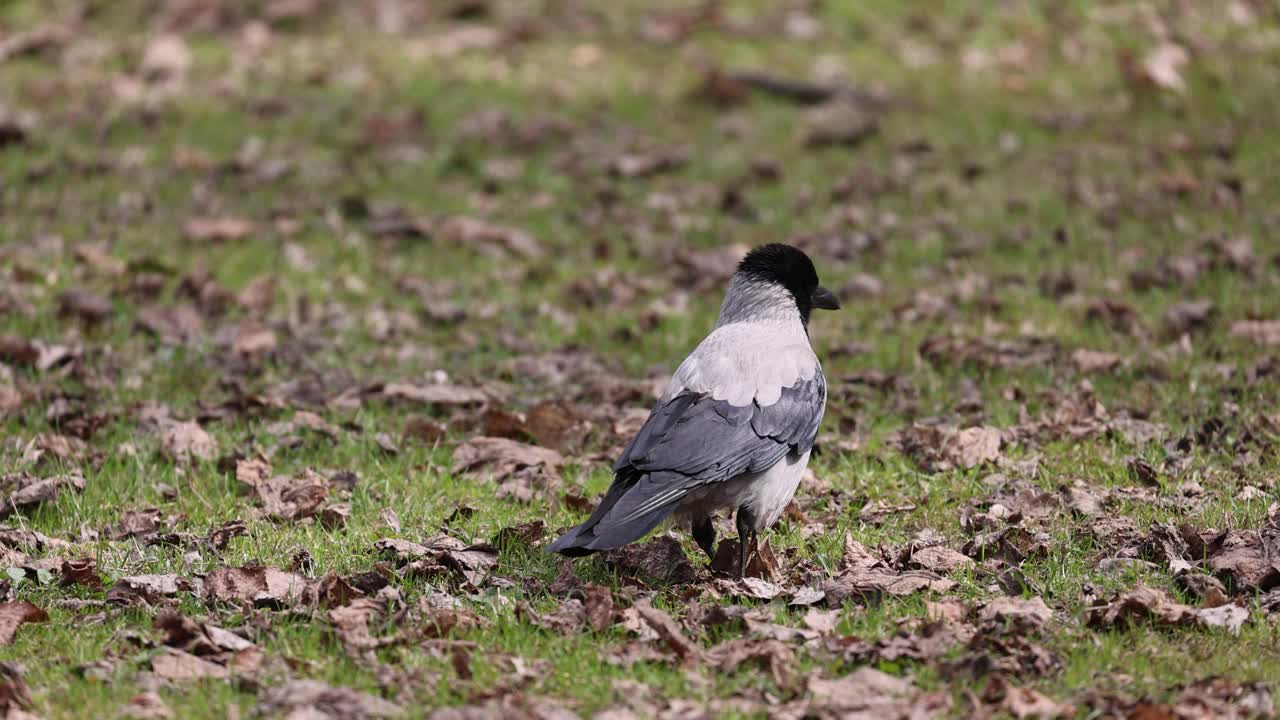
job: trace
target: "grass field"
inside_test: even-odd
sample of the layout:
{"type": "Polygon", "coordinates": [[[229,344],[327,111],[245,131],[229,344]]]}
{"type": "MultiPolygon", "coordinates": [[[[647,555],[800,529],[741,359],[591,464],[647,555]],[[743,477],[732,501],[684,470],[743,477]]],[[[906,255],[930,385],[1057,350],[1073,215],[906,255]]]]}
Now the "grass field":
{"type": "Polygon", "coordinates": [[[0,577],[0,710],[12,717],[452,717],[1233,717],[1272,716],[1280,613],[1280,205],[1280,15],[1271,3],[990,3],[542,2],[13,0],[0,5],[0,546],[7,574],[0,577]],[[673,368],[710,328],[732,266],[747,248],[773,240],[804,247],[845,309],[816,316],[810,331],[830,385],[819,456],[750,580],[714,572],[684,533],[659,533],[629,552],[571,562],[540,551],[561,529],[580,521],[610,482],[609,467],[673,368]]]}

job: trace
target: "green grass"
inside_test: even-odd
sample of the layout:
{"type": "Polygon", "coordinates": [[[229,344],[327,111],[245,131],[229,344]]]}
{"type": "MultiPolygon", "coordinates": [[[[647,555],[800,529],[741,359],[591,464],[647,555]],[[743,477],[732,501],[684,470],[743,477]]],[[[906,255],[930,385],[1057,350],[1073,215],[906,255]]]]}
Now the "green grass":
{"type": "MultiPolygon", "coordinates": [[[[105,581],[139,573],[197,574],[254,561],[285,568],[305,548],[317,574],[366,572],[380,561],[373,542],[388,535],[418,540],[439,531],[460,505],[474,511],[447,523],[450,533],[471,542],[538,518],[552,531],[582,519],[553,493],[526,503],[496,499],[494,482],[451,473],[451,447],[483,426],[466,412],[436,446],[400,436],[411,415],[449,414],[369,399],[358,408],[320,409],[341,435],[285,447],[266,428],[292,411],[276,407],[204,423],[222,452],[268,451],[277,474],[343,469],[358,474],[345,529],[257,518],[251,497],[211,462],[177,466],[158,453],[159,438],[134,420],[140,403],[161,402],[183,419],[310,374],[348,370],[360,384],[419,381],[436,369],[465,384],[507,384],[512,410],[569,395],[586,408],[601,399],[511,370],[520,357],[582,349],[615,375],[637,381],[668,373],[712,325],[723,284],[686,287],[673,252],[808,238],[825,284],[839,288],[858,273],[874,274],[885,289],[813,320],[812,334],[831,386],[822,454],[811,465],[833,494],[801,493],[800,502],[825,531],[812,538],[786,521],[770,537],[787,562],[836,568],[846,531],[869,547],[904,544],[926,527],[963,546],[960,510],[989,496],[992,467],[927,474],[888,444],[893,432],[919,419],[1008,427],[1051,413],[1085,381],[1110,413],[1150,416],[1175,440],[1220,417],[1234,438],[1249,428],[1260,441],[1242,462],[1226,447],[1196,446],[1184,471],[1161,479],[1160,498],[1192,479],[1209,495],[1198,508],[1123,499],[1107,507],[1144,531],[1152,521],[1253,529],[1266,521],[1280,462],[1261,415],[1274,412],[1280,377],[1246,375],[1275,351],[1228,334],[1234,320],[1280,317],[1275,216],[1278,142],[1265,121],[1280,112],[1276,12],[1255,6],[1248,26],[1178,3],[1158,3],[1160,22],[1195,41],[1182,93],[1133,86],[1117,57],[1126,49],[1139,59],[1161,40],[1137,10],[1106,2],[975,4],[824,3],[816,39],[788,38],[771,2],[723,2],[729,30],[702,30],[671,46],[642,41],[645,3],[582,7],[583,25],[547,19],[529,41],[449,55],[439,38],[462,25],[438,13],[402,36],[382,36],[341,8],[278,27],[262,54],[246,60],[236,27],[185,32],[194,63],[178,94],[147,107],[114,94],[160,25],[145,2],[113,2],[81,22],[65,49],[0,63],[0,97],[40,118],[28,141],[0,146],[0,333],[82,348],[73,372],[0,367],[0,382],[22,389],[23,409],[0,421],[0,473],[81,471],[87,488],[5,520],[74,543],[50,556],[95,556],[105,581]],[[807,78],[826,65],[891,94],[877,134],[856,148],[803,148],[804,109],[760,95],[729,109],[692,96],[708,63],[807,78]],[[260,364],[238,363],[215,335],[248,315],[236,307],[207,318],[204,342],[168,348],[135,328],[139,310],[173,302],[182,277],[197,267],[234,294],[264,272],[278,276],[275,304],[263,320],[278,333],[280,350],[260,364]],[[464,215],[529,231],[546,251],[541,260],[500,259],[444,237],[380,238],[368,220],[342,213],[346,198],[428,220],[464,215]],[[928,361],[918,348],[934,336],[1051,339],[1055,360],[1017,369],[928,361]],[[1213,265],[1189,285],[1134,291],[1127,278],[1167,255],[1206,254],[1210,237],[1251,237],[1257,260],[1250,273],[1213,265]],[[229,519],[246,519],[250,532],[215,552],[108,539],[122,510],[160,507],[172,531],[201,534],[229,519]],[[30,466],[23,456],[60,399],[106,415],[83,460],[30,466]],[[602,169],[609,153],[646,147],[687,152],[684,166],[648,178],[616,179],[602,169]],[[552,117],[564,129],[527,149],[476,136],[479,114],[498,110],[517,126],[552,117]],[[1214,302],[1214,320],[1183,346],[1163,329],[1166,310],[1190,298],[1214,302]],[[246,238],[213,243],[185,238],[182,224],[194,216],[251,218],[260,229],[246,238]],[[112,299],[113,315],[93,327],[57,315],[59,293],[85,287],[112,299]],[[471,316],[459,326],[432,321],[399,279],[421,276],[471,316]],[[743,184],[754,223],[719,211],[720,193],[764,160],[779,167],[781,178],[743,184]],[[1129,335],[1088,317],[1088,303],[1102,298],[1131,306],[1141,331],[1129,335]],[[131,268],[116,278],[89,270],[73,253],[80,243],[100,243],[131,268]],[[1079,348],[1120,353],[1126,366],[1082,377],[1069,358],[1079,348]],[[387,145],[369,141],[368,128],[418,112],[422,127],[387,145]],[[868,525],[857,514],[873,501],[915,506],[868,525]],[[163,278],[158,302],[130,287],[148,265],[163,278]],[[1068,273],[1077,289],[1061,298],[1041,292],[1040,277],[1068,273]],[[486,167],[513,159],[520,167],[493,192],[486,167]],[[848,381],[868,369],[894,376],[889,390],[848,381]],[[688,291],[688,309],[658,317],[648,310],[688,291]],[[1161,188],[1180,172],[1198,183],[1184,195],[1161,188]],[[260,160],[235,170],[235,156],[260,142],[260,160]],[[413,320],[382,337],[377,316],[413,320]],[[912,66],[914,46],[932,49],[938,61],[912,66]],[[374,434],[397,438],[399,455],[380,452],[374,434]],[[1079,115],[1081,126],[1052,129],[1053,116],[1079,115]],[[1263,499],[1235,500],[1246,483],[1264,489],[1263,499]],[[383,509],[398,514],[400,534],[382,525],[383,509]],[[854,453],[833,447],[841,436],[862,441],[854,453]],[[281,162],[288,172],[266,179],[255,174],[281,162]],[[982,408],[967,415],[957,408],[976,395],[982,408]]],[[[795,697],[758,668],[727,674],[646,661],[624,670],[605,660],[632,640],[622,628],[560,636],[520,620],[517,600],[551,612],[560,561],[531,548],[504,547],[498,574],[515,582],[461,598],[489,624],[455,634],[474,643],[471,680],[458,678],[448,655],[412,644],[378,651],[380,662],[407,675],[391,682],[344,652],[319,611],[238,613],[183,596],[181,611],[245,631],[270,657],[260,685],[306,676],[395,698],[415,715],[478,698],[509,674],[512,657],[542,674],[526,689],[587,715],[628,701],[619,679],[647,685],[655,698],[795,697]]],[[[1062,672],[1017,680],[1063,701],[1095,686],[1168,702],[1182,685],[1209,676],[1278,683],[1276,622],[1258,608],[1239,636],[1192,628],[1098,631],[1084,627],[1084,586],[1104,597],[1140,582],[1175,590],[1167,570],[1105,574],[1096,561],[1114,554],[1065,511],[1042,522],[1050,553],[1021,568],[1058,614],[1042,641],[1062,659],[1062,672]]],[[[49,610],[50,622],[22,627],[0,659],[19,662],[41,717],[112,716],[148,683],[154,608],[64,609],[66,599],[102,600],[105,591],[21,581],[7,591],[49,610]]],[[[1161,444],[1137,447],[1103,436],[1007,446],[1010,460],[1039,460],[1032,483],[1049,491],[1080,481],[1097,490],[1132,488],[1128,459],[1166,460],[1161,444]]],[[[256,706],[253,682],[206,681],[160,689],[176,717],[221,717],[256,706]]],[[[839,633],[872,640],[925,613],[923,596],[844,606],[839,633]]],[[[608,486],[609,429],[598,427],[563,479],[592,499],[608,486]]],[[[883,668],[954,695],[957,715],[984,682],[950,679],[929,662],[883,668]]],[[[0,7],[0,33],[45,23],[44,3],[21,0],[0,7]]],[[[573,5],[496,3],[495,18],[574,15],[573,5]]],[[[850,671],[836,655],[799,648],[797,675],[850,671]]],[[[968,571],[949,595],[976,604],[992,598],[992,579],[968,571]]],[[[580,561],[572,572],[627,594],[622,578],[596,560],[580,561]]],[[[680,619],[696,590],[658,587],[658,603],[680,619]]],[[[434,590],[427,580],[396,577],[406,608],[434,590]]],[[[777,601],[777,622],[798,625],[803,614],[777,601]]],[[[729,637],[713,632],[695,639],[704,648],[729,637]]]]}

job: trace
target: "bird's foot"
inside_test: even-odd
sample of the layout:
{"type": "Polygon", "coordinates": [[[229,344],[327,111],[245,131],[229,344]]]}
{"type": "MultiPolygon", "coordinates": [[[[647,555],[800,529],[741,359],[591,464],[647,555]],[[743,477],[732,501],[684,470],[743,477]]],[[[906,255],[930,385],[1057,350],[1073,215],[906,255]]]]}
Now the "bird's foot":
{"type": "Polygon", "coordinates": [[[755,527],[756,513],[746,505],[737,507],[736,518],[736,527],[738,532],[739,550],[739,560],[737,577],[740,581],[744,577],[749,553],[753,548],[756,535],[755,527]]]}
{"type": "Polygon", "coordinates": [[[694,523],[692,527],[692,537],[698,545],[710,560],[714,560],[715,556],[716,541],[716,533],[711,517],[707,516],[700,521],[694,523]]]}

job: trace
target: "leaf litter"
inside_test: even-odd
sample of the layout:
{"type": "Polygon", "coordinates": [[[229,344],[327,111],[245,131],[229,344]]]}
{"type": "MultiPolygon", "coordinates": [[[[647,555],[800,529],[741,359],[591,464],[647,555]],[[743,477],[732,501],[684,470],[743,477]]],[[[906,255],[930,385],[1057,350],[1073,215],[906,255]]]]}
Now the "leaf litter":
{"type": "MultiPolygon", "coordinates": [[[[1046,20],[1062,46],[1047,54],[1033,32],[1003,48],[972,40],[969,28],[915,15],[891,42],[912,68],[953,65],[1015,95],[1033,93],[1048,55],[1099,54],[1076,24],[1122,24],[1139,42],[1119,56],[1115,106],[1036,112],[1037,144],[1021,143],[1018,117],[992,147],[953,142],[892,115],[917,99],[851,80],[838,57],[814,56],[812,78],[707,65],[693,98],[725,152],[751,146],[732,177],[702,178],[705,147],[681,126],[628,128],[608,110],[574,118],[575,72],[605,69],[625,50],[588,41],[609,19],[568,6],[551,23],[470,1],[428,10],[394,0],[369,8],[277,1],[256,9],[202,1],[165,9],[158,33],[116,47],[91,14],[6,34],[0,63],[87,69],[68,87],[35,78],[0,115],[0,144],[22,152],[60,141],[47,124],[92,117],[160,129],[178,117],[188,93],[215,86],[229,113],[290,121],[305,101],[259,91],[241,59],[212,70],[204,46],[225,41],[267,69],[280,52],[308,71],[303,87],[344,87],[372,100],[381,71],[356,54],[334,64],[312,42],[323,23],[377,28],[436,61],[506,77],[512,53],[572,37],[564,77],[547,79],[557,112],[467,106],[455,128],[417,106],[354,111],[354,134],[320,158],[256,125],[238,150],[182,145],[171,158],[111,141],[52,166],[34,156],[21,181],[33,189],[72,172],[87,196],[65,198],[95,221],[91,239],[34,235],[1,251],[0,315],[14,320],[0,342],[0,420],[8,423],[3,455],[6,644],[24,645],[59,623],[117,624],[102,660],[139,687],[122,711],[140,717],[177,716],[187,695],[163,686],[211,678],[257,696],[257,713],[303,717],[392,717],[433,698],[447,676],[461,706],[431,716],[569,717],[608,702],[618,717],[766,713],[779,717],[1068,716],[1081,712],[1160,718],[1273,714],[1269,686],[1218,677],[1158,684],[1154,697],[1114,690],[1061,690],[1063,642],[1112,634],[1251,638],[1280,608],[1274,485],[1267,465],[1280,425],[1253,401],[1271,394],[1279,334],[1267,293],[1278,267],[1266,244],[1234,229],[1190,238],[1201,205],[1230,226],[1256,212],[1257,187],[1232,166],[1250,127],[1199,128],[1189,108],[1221,48],[1192,7],[1156,14],[1118,10],[1046,20]],[[792,238],[831,264],[821,270],[864,307],[836,335],[814,332],[832,384],[823,451],[774,540],[755,547],[745,580],[730,579],[737,541],[726,537],[710,564],[666,533],[575,566],[537,553],[556,526],[590,511],[592,483],[643,420],[664,372],[647,342],[675,336],[732,272],[749,238],[717,239],[716,216],[742,230],[774,225],[774,193],[809,232],[792,238]],[[502,653],[486,640],[515,622],[537,626],[553,642],[597,643],[610,666],[665,665],[706,702],[667,697],[642,682],[614,679],[615,697],[563,701],[542,695],[556,662],[502,653]],[[447,208],[428,198],[386,203],[376,187],[334,189],[331,178],[379,178],[383,163],[437,168],[447,208]],[[322,660],[278,656],[300,628],[316,628],[385,695],[332,685],[322,660]],[[1173,250],[1117,239],[1113,267],[1071,264],[1082,242],[1155,217],[1173,250]],[[1025,197],[1000,196],[1008,215],[990,233],[975,230],[970,192],[1020,180],[1024,162],[1043,168],[1025,197]],[[1085,601],[1068,598],[1041,565],[1080,549],[1085,601]],[[1159,139],[1114,117],[1174,107],[1182,126],[1159,139]],[[1034,272],[971,265],[1043,239],[1034,272]],[[1053,194],[1078,217],[1071,228],[1035,227],[1034,207],[1053,194]],[[1132,161],[1133,177],[1094,173],[1091,142],[1132,161]],[[779,147],[846,170],[815,186],[779,147]],[[153,258],[111,222],[176,242],[174,254],[153,258]],[[545,175],[574,188],[573,208],[545,222],[562,197],[530,183],[545,175]],[[165,398],[173,410],[138,405],[170,380],[198,396],[165,398]],[[894,263],[905,246],[938,252],[906,274],[894,263]],[[174,185],[188,204],[159,213],[155,184],[174,185]],[[441,277],[457,256],[485,262],[470,277],[441,277]],[[1226,278],[1257,300],[1245,309],[1216,290],[1226,278]],[[760,142],[775,112],[789,130],[780,147],[760,142]],[[954,693],[925,691],[915,672],[923,665],[954,693]],[[501,290],[545,285],[547,294],[511,303],[501,290]],[[420,250],[433,266],[408,277],[398,265],[420,250]],[[137,617],[155,618],[154,640],[129,633],[137,617]],[[272,253],[242,276],[237,253],[272,253]],[[426,491],[430,509],[402,494],[401,480],[426,491]],[[129,190],[98,192],[98,178],[125,179],[129,190]],[[350,446],[372,448],[377,461],[351,461],[350,446]],[[717,674],[736,678],[730,697],[718,697],[717,674]],[[905,356],[880,351],[911,331],[905,356]],[[905,196],[917,210],[903,218],[888,209],[905,196]],[[1026,306],[1026,296],[1053,304],[1054,316],[1026,306]],[[369,267],[351,273],[345,256],[366,257],[369,267]],[[872,612],[888,618],[881,628],[861,629],[872,612]],[[406,297],[382,297],[378,275],[406,297]],[[427,655],[429,673],[406,658],[427,655]]],[[[628,33],[680,53],[707,35],[820,44],[840,38],[819,7],[785,7],[751,15],[704,4],[644,13],[628,33]]],[[[33,709],[18,667],[0,671],[0,710],[10,717],[33,709]]],[[[1248,3],[1230,3],[1230,23],[1266,25],[1248,3]]]]}

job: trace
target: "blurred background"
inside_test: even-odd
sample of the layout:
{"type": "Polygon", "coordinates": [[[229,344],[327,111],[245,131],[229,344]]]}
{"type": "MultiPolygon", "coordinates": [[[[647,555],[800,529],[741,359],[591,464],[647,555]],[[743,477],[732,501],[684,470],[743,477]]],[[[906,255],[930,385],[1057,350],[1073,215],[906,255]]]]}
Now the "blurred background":
{"type": "MultiPolygon", "coordinates": [[[[948,541],[983,566],[960,578],[966,597],[1042,593],[1061,615],[1138,576],[1172,588],[1165,565],[1102,566],[1116,554],[1131,561],[1152,523],[1260,528],[1276,499],[1280,324],[1280,7],[1264,0],[1011,2],[527,0],[2,0],[0,25],[0,470],[10,479],[75,470],[89,481],[29,510],[20,521],[91,548],[104,574],[194,572],[253,559],[284,568],[300,556],[325,571],[368,572],[378,537],[445,526],[470,541],[539,516],[531,539],[578,520],[609,482],[608,462],[644,418],[656,389],[712,324],[728,277],[748,247],[778,240],[805,248],[845,309],[815,316],[811,332],[831,389],[815,470],[773,542],[791,579],[842,563],[846,530],[869,545],[948,541]],[[346,507],[317,526],[317,510],[260,523],[264,502],[237,483],[239,463],[258,454],[346,507]],[[244,540],[190,563],[179,548],[136,544],[116,523],[126,507],[187,533],[248,516],[244,540]],[[1034,544],[993,560],[974,533],[1025,520],[1037,533],[1034,544]],[[495,457],[469,442],[477,436],[512,438],[558,453],[495,457]],[[350,471],[316,482],[312,467],[350,471]]],[[[1101,682],[1169,695],[1203,670],[1274,680],[1275,624],[1255,624],[1243,635],[1150,632],[1135,640],[1063,634],[1046,641],[1062,660],[1039,686],[1058,696],[1101,682]]],[[[544,690],[600,705],[611,697],[602,660],[556,633],[524,637],[529,625],[498,600],[479,609],[498,628],[473,630],[480,643],[557,662],[544,690]],[[592,686],[575,675],[583,661],[601,666],[592,686]]],[[[81,635],[66,632],[80,617],[64,607],[43,635],[25,628],[10,653],[34,655],[63,642],[69,657],[36,663],[37,702],[53,704],[134,692],[73,679],[62,662],[96,662],[135,617],[115,616],[81,635]]],[[[551,558],[503,549],[502,566],[515,580],[492,591],[548,600],[561,569],[551,558]]],[[[395,694],[398,683],[299,639],[330,677],[395,694]]],[[[903,600],[883,613],[846,614],[844,631],[885,638],[925,606],[903,600]]],[[[10,586],[49,607],[78,591],[21,584],[10,586]]],[[[418,659],[433,672],[453,673],[439,654],[418,659]]],[[[652,681],[689,691],[678,669],[652,681]]],[[[221,685],[215,708],[247,701],[221,685]]],[[[596,564],[575,571],[616,585],[596,564]]],[[[434,591],[426,582],[403,580],[405,593],[434,591]]],[[[295,635],[261,640],[275,653],[295,635]]]]}
{"type": "MultiPolygon", "coordinates": [[[[631,374],[671,365],[710,324],[725,278],[744,248],[767,241],[788,241],[808,250],[851,308],[816,328],[825,357],[887,372],[911,369],[924,339],[940,333],[1116,351],[1164,347],[1204,320],[1196,312],[1167,314],[1181,299],[1204,299],[1221,316],[1238,319],[1274,311],[1274,132],[1278,62],[1276,7],[1264,2],[949,2],[923,7],[891,2],[590,2],[234,0],[10,2],[0,9],[0,74],[5,260],[17,275],[0,297],[9,329],[28,333],[42,326],[41,303],[103,270],[84,258],[110,254],[109,291],[138,309],[164,297],[191,267],[200,272],[184,286],[203,320],[202,296],[230,297],[254,283],[287,333],[283,351],[300,344],[308,361],[404,370],[488,370],[496,359],[571,346],[586,348],[631,374]]],[[[935,410],[978,387],[934,383],[914,401],[935,410]]],[[[199,329],[217,337],[221,314],[199,329]]]]}

